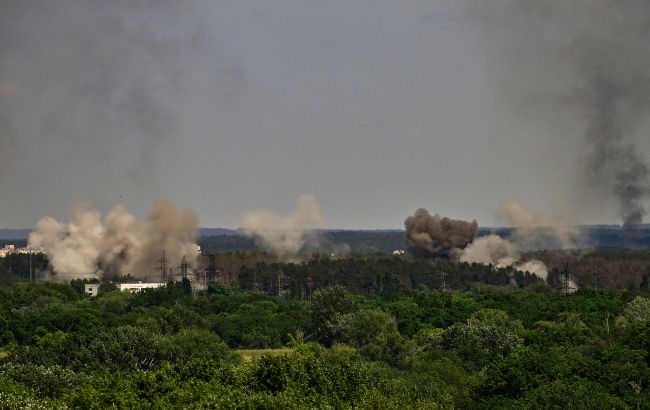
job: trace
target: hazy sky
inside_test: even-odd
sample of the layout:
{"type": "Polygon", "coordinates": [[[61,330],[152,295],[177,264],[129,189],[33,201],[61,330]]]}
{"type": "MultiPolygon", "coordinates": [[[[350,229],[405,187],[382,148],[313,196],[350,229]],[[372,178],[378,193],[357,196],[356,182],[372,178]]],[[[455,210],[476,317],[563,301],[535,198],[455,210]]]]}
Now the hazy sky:
{"type": "MultiPolygon", "coordinates": [[[[495,64],[495,52],[486,41],[482,19],[491,19],[473,12],[470,1],[448,0],[262,1],[2,0],[0,8],[0,227],[31,227],[44,214],[64,219],[73,203],[83,200],[104,211],[121,201],[135,214],[143,216],[159,196],[197,211],[202,226],[235,227],[243,212],[264,207],[288,213],[302,193],[312,193],[319,202],[328,228],[397,228],[418,207],[457,218],[477,219],[482,226],[496,224],[492,211],[504,200],[512,198],[552,215],[578,216],[572,203],[583,131],[565,118],[534,120],[535,106],[501,92],[516,64],[495,64]]],[[[579,222],[617,222],[615,206],[601,206],[579,222]]],[[[646,152],[650,145],[639,132],[640,148],[646,152]]]]}

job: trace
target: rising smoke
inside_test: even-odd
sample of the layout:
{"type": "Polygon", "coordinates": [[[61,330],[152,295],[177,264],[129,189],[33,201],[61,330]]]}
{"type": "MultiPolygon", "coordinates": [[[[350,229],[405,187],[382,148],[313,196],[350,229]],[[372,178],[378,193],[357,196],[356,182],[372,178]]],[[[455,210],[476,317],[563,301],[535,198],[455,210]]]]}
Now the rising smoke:
{"type": "Polygon", "coordinates": [[[493,234],[476,238],[478,227],[477,221],[470,222],[455,220],[437,215],[431,216],[427,210],[419,209],[405,220],[407,240],[416,256],[429,257],[457,258],[462,262],[492,265],[498,268],[511,267],[521,271],[528,271],[545,280],[548,276],[548,267],[540,260],[521,260],[522,249],[531,244],[552,241],[561,247],[573,243],[572,230],[561,225],[547,230],[539,230],[546,219],[541,212],[531,209],[518,202],[510,200],[504,202],[496,211],[497,218],[505,221],[514,229],[514,233],[509,240],[493,234]]]}
{"type": "Polygon", "coordinates": [[[198,219],[195,213],[188,209],[180,209],[168,201],[162,199],[157,201],[149,213],[145,222],[140,221],[128,212],[124,206],[118,205],[103,217],[99,211],[80,204],[73,209],[70,222],[62,223],[50,217],[44,217],[38,223],[36,228],[29,236],[29,246],[36,249],[43,248],[58,278],[66,280],[77,278],[101,277],[106,274],[130,274],[135,277],[153,279],[156,263],[164,249],[171,264],[179,262],[184,255],[190,264],[195,263],[198,253],[198,246],[196,242],[198,231],[198,219]]]}
{"type": "Polygon", "coordinates": [[[581,206],[587,201],[605,204],[603,200],[614,200],[624,226],[629,227],[641,224],[646,213],[645,202],[650,194],[650,174],[645,157],[635,144],[634,138],[648,138],[641,134],[650,106],[650,2],[643,0],[579,0],[565,1],[543,0],[498,0],[487,2],[470,1],[471,7],[483,28],[483,49],[490,55],[493,63],[504,76],[507,93],[526,96],[517,101],[535,101],[534,114],[552,124],[568,112],[572,123],[581,129],[584,141],[582,158],[583,180],[591,194],[582,199],[581,206]]]}
{"type": "Polygon", "coordinates": [[[460,253],[459,262],[475,263],[479,263],[487,265],[492,265],[498,268],[513,267],[520,271],[527,271],[533,273],[540,278],[546,280],[548,276],[548,268],[543,262],[535,259],[523,261],[520,260],[521,256],[520,246],[507,239],[502,238],[497,235],[489,235],[477,238],[460,253]]]}
{"type": "Polygon", "coordinates": [[[495,219],[512,229],[511,240],[524,250],[551,249],[567,250],[576,248],[583,241],[580,227],[568,225],[561,217],[548,218],[540,211],[531,208],[518,201],[512,200],[505,200],[495,211],[495,219]]]}
{"type": "Polygon", "coordinates": [[[489,264],[498,268],[513,267],[520,271],[527,271],[533,273],[541,279],[548,280],[548,268],[542,261],[534,259],[521,260],[522,250],[543,249],[555,248],[565,250],[575,248],[580,239],[580,230],[561,222],[559,218],[549,221],[542,212],[528,207],[520,202],[512,200],[506,200],[498,207],[495,213],[497,220],[503,222],[514,231],[507,240],[496,235],[490,235],[477,238],[460,254],[459,259],[462,262],[489,264]]]}
{"type": "Polygon", "coordinates": [[[427,257],[453,257],[461,250],[474,240],[478,230],[478,225],[476,221],[469,222],[442,217],[438,215],[431,216],[429,212],[425,209],[420,208],[412,216],[406,217],[405,223],[407,241],[410,246],[412,251],[416,256],[427,257]]]}
{"type": "Polygon", "coordinates": [[[244,233],[254,237],[258,245],[283,259],[288,260],[296,258],[305,247],[317,248],[320,240],[315,230],[323,227],[324,221],[320,212],[320,206],[312,195],[302,195],[299,199],[297,208],[288,215],[282,215],[270,210],[260,210],[247,213],[241,218],[240,226],[244,233]]]}
{"type": "Polygon", "coordinates": [[[162,180],[161,176],[187,145],[187,136],[212,134],[213,127],[202,122],[206,111],[218,109],[223,101],[228,101],[242,82],[242,69],[238,58],[215,26],[214,16],[220,11],[208,2],[181,3],[172,1],[66,0],[39,2],[19,0],[3,0],[0,5],[0,184],[7,195],[3,208],[15,216],[42,212],[42,201],[32,200],[45,194],[50,208],[58,209],[68,204],[71,187],[84,198],[94,203],[105,203],[122,194],[137,199],[162,180]],[[101,189],[97,188],[96,180],[102,180],[101,189]]]}

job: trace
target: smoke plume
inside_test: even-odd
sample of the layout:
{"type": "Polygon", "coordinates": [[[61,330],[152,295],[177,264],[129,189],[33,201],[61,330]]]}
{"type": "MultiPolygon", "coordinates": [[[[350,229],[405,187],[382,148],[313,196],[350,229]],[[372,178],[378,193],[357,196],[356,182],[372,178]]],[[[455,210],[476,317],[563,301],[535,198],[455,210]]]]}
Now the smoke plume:
{"type": "Polygon", "coordinates": [[[425,209],[419,208],[414,215],[407,217],[404,223],[406,230],[407,241],[416,255],[424,257],[433,257],[437,256],[446,257],[453,257],[459,250],[464,248],[474,240],[478,229],[478,225],[476,221],[469,222],[442,217],[438,215],[431,216],[429,212],[425,209]]]}
{"type": "Polygon", "coordinates": [[[546,280],[548,276],[548,269],[542,261],[534,260],[520,261],[520,248],[514,243],[509,240],[500,237],[496,235],[488,235],[476,239],[461,252],[459,259],[460,262],[478,263],[495,266],[497,268],[502,268],[511,266],[520,271],[527,271],[533,273],[540,278],[546,280]]]}
{"type": "Polygon", "coordinates": [[[498,220],[503,222],[513,229],[510,239],[505,239],[495,235],[490,235],[478,238],[471,243],[460,255],[459,260],[463,262],[469,262],[493,265],[498,268],[513,267],[520,271],[527,271],[533,273],[541,279],[546,280],[548,276],[548,268],[541,260],[521,260],[521,250],[557,248],[562,249],[569,249],[574,247],[579,232],[577,228],[570,227],[557,219],[551,222],[547,220],[543,213],[528,207],[520,202],[513,200],[506,200],[497,208],[495,215],[498,220]]]}
{"type": "Polygon", "coordinates": [[[469,262],[485,264],[492,264],[496,266],[510,266],[518,260],[519,256],[519,250],[517,246],[508,240],[502,238],[497,235],[487,235],[489,236],[480,237],[476,239],[469,245],[463,251],[459,258],[460,262],[469,262]]]}
{"type": "Polygon", "coordinates": [[[597,199],[599,206],[613,199],[625,227],[641,224],[646,213],[645,202],[650,194],[650,174],[646,158],[634,143],[634,139],[647,138],[644,127],[650,106],[650,3],[644,0],[580,0],[564,1],[542,0],[499,0],[487,2],[470,2],[485,30],[483,34],[484,49],[491,54],[493,63],[502,71],[508,92],[525,96],[517,101],[534,102],[536,119],[544,119],[551,124],[569,113],[571,125],[580,128],[584,139],[582,159],[583,179],[592,195],[581,202],[597,199]]]}
{"type": "MultiPolygon", "coordinates": [[[[549,221],[542,212],[530,208],[515,200],[506,200],[497,209],[495,213],[496,218],[513,228],[513,232],[508,240],[496,235],[479,237],[463,250],[459,257],[459,261],[464,262],[492,265],[498,268],[512,267],[519,271],[533,273],[538,277],[546,281],[549,273],[548,268],[544,262],[534,259],[521,260],[521,252],[525,250],[538,249],[574,249],[580,238],[580,228],[570,226],[557,218],[549,221]]],[[[571,284],[576,288],[576,284],[571,284]]]]}
{"type": "Polygon", "coordinates": [[[529,208],[520,202],[513,200],[506,200],[498,207],[495,213],[498,220],[507,222],[511,226],[525,229],[538,227],[542,225],[545,218],[542,212],[529,208]]]}
{"type": "Polygon", "coordinates": [[[314,197],[310,195],[302,195],[299,199],[297,208],[288,215],[282,215],[270,210],[260,210],[247,213],[241,218],[240,225],[245,234],[253,236],[259,245],[283,259],[288,259],[296,257],[304,247],[317,245],[318,239],[315,229],[321,228],[324,224],[319,205],[314,197]]]}
{"type": "Polygon", "coordinates": [[[198,219],[195,213],[188,209],[179,209],[168,200],[159,199],[149,213],[146,222],[140,221],[128,212],[124,206],[118,205],[103,217],[99,211],[80,204],[73,209],[70,222],[62,223],[50,217],[44,217],[38,223],[35,230],[29,235],[29,247],[43,249],[58,277],[67,280],[75,278],[100,277],[105,274],[129,274],[138,278],[158,278],[158,274],[154,274],[157,262],[164,249],[171,264],[180,263],[181,257],[186,256],[189,263],[194,263],[198,255],[198,248],[196,241],[198,230],[198,219]]]}
{"type": "Polygon", "coordinates": [[[37,196],[48,196],[48,207],[55,211],[68,206],[69,196],[64,193],[72,191],[94,203],[108,203],[119,195],[129,196],[135,207],[147,206],[149,193],[161,191],[155,186],[166,180],[160,177],[175,163],[182,162],[177,156],[187,147],[187,136],[210,134],[215,122],[208,125],[200,119],[208,109],[217,111],[223,101],[228,101],[242,83],[242,68],[239,58],[215,26],[215,17],[222,9],[203,1],[189,5],[171,1],[67,0],[40,2],[19,0],[3,0],[0,5],[0,184],[7,197],[2,208],[20,224],[33,223],[30,216],[42,214],[44,206],[37,196]],[[25,183],[12,183],[19,178],[25,183]]]}
{"type": "Polygon", "coordinates": [[[514,229],[510,239],[523,249],[527,250],[540,249],[560,249],[564,250],[576,248],[581,240],[581,233],[579,227],[569,225],[560,218],[547,219],[545,215],[540,211],[528,207],[522,203],[514,200],[506,200],[497,208],[495,215],[497,220],[514,229]]]}

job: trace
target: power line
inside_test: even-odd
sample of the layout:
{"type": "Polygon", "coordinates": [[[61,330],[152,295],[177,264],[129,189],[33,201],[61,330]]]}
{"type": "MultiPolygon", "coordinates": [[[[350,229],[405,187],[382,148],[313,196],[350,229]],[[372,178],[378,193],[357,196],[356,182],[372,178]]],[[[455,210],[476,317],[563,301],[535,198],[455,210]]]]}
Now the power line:
{"type": "Polygon", "coordinates": [[[446,282],[446,272],[441,272],[441,290],[444,292],[448,290],[446,282]]]}
{"type": "Polygon", "coordinates": [[[182,280],[188,279],[188,268],[191,266],[187,263],[186,258],[186,257],[187,256],[183,255],[181,264],[179,267],[181,275],[182,280]]]}
{"type": "MultiPolygon", "coordinates": [[[[165,250],[163,248],[161,257],[159,260],[159,265],[158,270],[160,270],[161,278],[161,283],[165,283],[168,281],[167,274],[167,268],[168,260],[166,256],[165,250]]],[[[169,280],[171,280],[171,273],[170,276],[169,280]]]]}
{"type": "Polygon", "coordinates": [[[566,262],[564,271],[561,278],[562,280],[562,292],[566,295],[568,295],[574,292],[576,288],[572,286],[572,276],[570,272],[569,271],[569,264],[567,263],[566,262]]]}

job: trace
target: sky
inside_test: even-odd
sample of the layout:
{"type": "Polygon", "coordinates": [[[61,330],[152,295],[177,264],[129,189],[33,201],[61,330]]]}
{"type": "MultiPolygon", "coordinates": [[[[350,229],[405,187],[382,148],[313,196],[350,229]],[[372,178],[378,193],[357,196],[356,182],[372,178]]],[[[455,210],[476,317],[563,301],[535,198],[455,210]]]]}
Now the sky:
{"type": "MultiPolygon", "coordinates": [[[[44,215],[64,219],[76,202],[85,202],[105,212],[119,202],[142,217],[159,197],[169,198],[179,206],[195,209],[203,227],[237,227],[243,213],[260,208],[289,212],[302,194],[312,194],[318,200],[327,228],[401,228],[405,218],[419,208],[455,218],[476,219],[482,227],[498,224],[493,212],[503,200],[512,199],[575,223],[618,223],[615,205],[592,198],[597,205],[587,211],[574,205],[584,132],[579,124],[546,107],[544,116],[536,115],[537,105],[503,90],[518,69],[487,37],[486,22],[493,18],[468,0],[245,1],[3,0],[0,5],[0,228],[32,227],[44,215]]],[[[633,136],[642,152],[650,150],[650,140],[637,131],[633,136]]]]}

